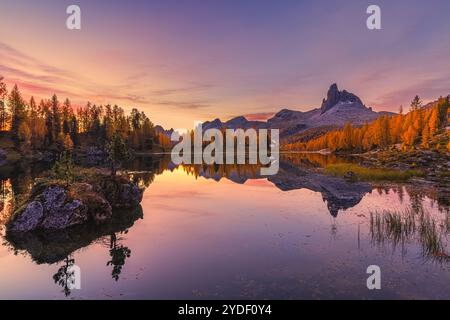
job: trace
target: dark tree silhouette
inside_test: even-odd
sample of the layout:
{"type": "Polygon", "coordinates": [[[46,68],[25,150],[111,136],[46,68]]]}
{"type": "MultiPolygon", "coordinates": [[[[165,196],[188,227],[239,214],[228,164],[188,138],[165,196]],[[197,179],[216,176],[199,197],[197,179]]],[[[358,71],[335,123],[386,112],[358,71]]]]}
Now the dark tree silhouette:
{"type": "Polygon", "coordinates": [[[111,175],[114,176],[116,175],[117,168],[121,166],[124,163],[131,159],[131,155],[127,145],[118,132],[116,132],[107,146],[108,156],[110,163],[111,175]]]}
{"type": "Polygon", "coordinates": [[[70,258],[68,255],[64,261],[64,265],[59,268],[57,272],[53,275],[53,279],[55,283],[63,288],[63,291],[66,297],[70,295],[71,293],[71,288],[75,283],[75,275],[74,271],[71,271],[71,267],[75,264],[75,260],[70,258]]]}
{"type": "Polygon", "coordinates": [[[131,251],[129,248],[119,244],[117,238],[116,234],[112,234],[110,237],[110,248],[109,253],[110,251],[111,260],[107,262],[107,266],[113,265],[111,276],[117,282],[119,278],[122,271],[122,269],[125,264],[125,260],[131,256],[131,251]]]}

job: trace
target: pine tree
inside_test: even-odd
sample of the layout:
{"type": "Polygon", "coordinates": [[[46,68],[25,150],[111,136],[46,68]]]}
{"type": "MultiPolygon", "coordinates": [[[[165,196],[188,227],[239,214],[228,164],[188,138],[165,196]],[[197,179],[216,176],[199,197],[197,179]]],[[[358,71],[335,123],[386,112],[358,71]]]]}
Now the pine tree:
{"type": "Polygon", "coordinates": [[[422,106],[422,102],[419,96],[417,94],[412,101],[410,107],[411,107],[411,111],[414,111],[419,110],[422,106]]]}
{"type": "Polygon", "coordinates": [[[107,146],[108,155],[110,163],[111,175],[114,176],[116,175],[117,168],[121,166],[125,162],[129,160],[131,156],[127,145],[119,133],[115,132],[110,142],[107,146]]]}
{"type": "Polygon", "coordinates": [[[353,129],[351,123],[347,122],[344,127],[343,130],[343,131],[340,137],[339,145],[339,149],[346,150],[351,150],[352,146],[352,135],[353,129]]]}
{"type": "Polygon", "coordinates": [[[71,127],[72,110],[71,103],[69,99],[66,99],[63,105],[62,118],[62,131],[64,135],[70,134],[71,130],[70,125],[71,127]]]}
{"type": "Polygon", "coordinates": [[[13,89],[10,93],[8,100],[8,104],[10,108],[11,112],[11,130],[17,142],[18,142],[18,137],[19,129],[22,123],[25,122],[27,117],[26,112],[26,107],[25,103],[16,84],[13,89]]]}
{"type": "Polygon", "coordinates": [[[429,148],[430,130],[429,125],[425,126],[422,132],[422,138],[421,136],[422,141],[421,143],[421,147],[427,149],[429,148]]]}
{"type": "Polygon", "coordinates": [[[26,122],[22,122],[19,127],[18,132],[18,136],[17,134],[18,141],[23,149],[23,150],[27,150],[29,147],[31,143],[31,131],[27,123],[26,122]]]}
{"type": "Polygon", "coordinates": [[[3,77],[0,76],[0,130],[6,130],[8,121],[9,119],[9,113],[8,113],[5,100],[8,93],[7,92],[6,84],[3,81],[3,77]]]}
{"type": "Polygon", "coordinates": [[[434,136],[437,132],[439,128],[439,107],[437,106],[435,107],[434,107],[429,118],[428,123],[430,134],[432,136],[434,136]]]}
{"type": "Polygon", "coordinates": [[[52,140],[55,141],[60,137],[61,131],[61,118],[60,107],[59,102],[56,95],[53,95],[51,101],[52,124],[52,140]]]}
{"type": "Polygon", "coordinates": [[[69,186],[75,179],[75,167],[74,162],[73,162],[71,153],[69,151],[65,151],[61,153],[59,158],[55,163],[52,169],[53,173],[55,174],[56,178],[65,181],[66,185],[69,186]]]}
{"type": "Polygon", "coordinates": [[[52,111],[50,107],[50,103],[49,101],[46,103],[42,101],[41,103],[42,107],[42,111],[44,119],[46,136],[45,137],[45,141],[44,143],[48,146],[52,145],[55,141],[53,131],[53,115],[52,111]]]}
{"type": "Polygon", "coordinates": [[[70,136],[72,141],[75,146],[79,143],[78,138],[79,129],[78,120],[77,118],[73,113],[71,118],[70,125],[70,136]]]}
{"type": "Polygon", "coordinates": [[[28,115],[29,121],[28,119],[29,124],[28,125],[30,130],[31,136],[31,141],[33,145],[34,145],[38,144],[38,140],[39,122],[40,122],[38,108],[35,101],[33,95],[30,99],[29,106],[28,104],[28,109],[29,117],[28,115]]]}

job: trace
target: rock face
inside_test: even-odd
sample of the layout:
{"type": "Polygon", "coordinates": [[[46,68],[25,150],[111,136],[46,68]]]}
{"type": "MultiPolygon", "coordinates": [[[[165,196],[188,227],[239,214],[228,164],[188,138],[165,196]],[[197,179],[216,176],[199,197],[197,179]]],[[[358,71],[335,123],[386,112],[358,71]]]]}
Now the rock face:
{"type": "Polygon", "coordinates": [[[38,196],[23,209],[18,212],[15,219],[9,225],[9,229],[13,231],[29,231],[39,229],[61,229],[76,225],[81,224],[88,220],[88,207],[81,201],[77,199],[69,200],[67,196],[67,191],[63,188],[59,186],[49,186],[38,196]]]}
{"type": "Polygon", "coordinates": [[[61,229],[84,223],[84,222],[88,220],[88,208],[84,203],[79,200],[74,200],[66,204],[62,204],[61,206],[53,206],[51,210],[45,212],[44,218],[41,223],[40,227],[44,229],[61,229]]]}
{"type": "Polygon", "coordinates": [[[327,92],[327,96],[323,101],[321,107],[304,112],[283,109],[268,121],[270,128],[276,128],[280,129],[280,136],[282,139],[287,138],[293,138],[303,132],[313,129],[324,129],[328,128],[333,129],[344,126],[345,123],[349,122],[356,126],[372,121],[386,113],[380,112],[374,112],[372,109],[365,106],[359,97],[345,90],[339,91],[337,84],[332,84],[327,92]]]}
{"type": "Polygon", "coordinates": [[[330,86],[330,87],[327,93],[327,98],[323,100],[321,107],[321,115],[327,111],[332,108],[340,102],[343,103],[354,104],[355,107],[366,108],[360,99],[360,98],[355,95],[344,90],[342,92],[338,90],[337,84],[335,83],[330,86]]]}
{"type": "Polygon", "coordinates": [[[37,229],[44,216],[43,207],[42,203],[38,201],[34,201],[30,203],[25,209],[10,225],[10,229],[14,231],[28,231],[32,230],[37,229]]]}
{"type": "Polygon", "coordinates": [[[122,177],[115,177],[105,176],[96,186],[86,183],[75,183],[69,187],[58,185],[35,185],[31,193],[30,202],[25,206],[18,210],[11,221],[8,224],[8,231],[19,232],[25,232],[37,230],[59,230],[90,222],[96,224],[102,224],[112,219],[112,208],[130,208],[137,207],[140,203],[144,192],[135,184],[122,177]]]}

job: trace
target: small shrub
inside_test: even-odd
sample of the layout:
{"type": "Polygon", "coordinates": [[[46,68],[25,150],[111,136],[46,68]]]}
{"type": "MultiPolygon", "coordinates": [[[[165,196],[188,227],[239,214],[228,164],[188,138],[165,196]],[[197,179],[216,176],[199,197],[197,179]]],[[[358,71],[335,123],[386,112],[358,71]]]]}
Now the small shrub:
{"type": "Polygon", "coordinates": [[[52,170],[56,178],[65,181],[65,182],[67,186],[72,183],[75,179],[74,167],[75,167],[70,153],[66,152],[63,152],[60,157],[55,163],[52,170]]]}

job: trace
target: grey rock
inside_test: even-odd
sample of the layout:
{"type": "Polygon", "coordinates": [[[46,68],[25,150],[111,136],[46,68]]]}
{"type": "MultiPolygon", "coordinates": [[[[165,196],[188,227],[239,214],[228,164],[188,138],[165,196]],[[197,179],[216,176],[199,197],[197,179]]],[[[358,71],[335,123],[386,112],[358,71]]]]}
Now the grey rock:
{"type": "Polygon", "coordinates": [[[24,211],[18,213],[16,219],[12,223],[9,228],[13,231],[17,231],[24,232],[36,229],[39,225],[44,215],[44,209],[40,201],[32,201],[27,206],[24,211]]]}
{"type": "Polygon", "coordinates": [[[79,225],[82,225],[89,221],[99,224],[103,224],[112,218],[112,207],[126,208],[137,207],[142,200],[143,192],[138,186],[133,183],[120,178],[111,180],[109,177],[105,179],[108,190],[95,190],[91,184],[85,183],[78,183],[71,186],[72,193],[69,199],[67,191],[64,187],[56,185],[47,186],[36,184],[33,189],[31,196],[32,201],[28,204],[26,208],[16,214],[13,220],[8,223],[7,230],[11,231],[24,232],[36,230],[60,230],[79,225]]]}
{"type": "Polygon", "coordinates": [[[63,205],[66,199],[66,191],[62,187],[56,186],[50,186],[45,189],[41,196],[43,205],[45,210],[50,211],[59,210],[63,205]]]}
{"type": "Polygon", "coordinates": [[[89,209],[91,219],[96,223],[102,223],[108,220],[112,217],[112,208],[109,202],[107,201],[102,197],[96,194],[91,195],[87,198],[89,209]]]}
{"type": "Polygon", "coordinates": [[[66,204],[67,195],[65,189],[59,186],[50,186],[45,188],[43,192],[35,198],[35,200],[29,203],[24,211],[17,213],[16,217],[10,224],[8,228],[13,231],[19,231],[23,232],[41,229],[62,229],[76,225],[82,224],[88,220],[88,207],[80,200],[76,199],[66,204]]]}
{"type": "Polygon", "coordinates": [[[62,229],[81,224],[88,220],[87,207],[79,200],[75,200],[69,203],[68,203],[61,207],[52,207],[52,210],[50,210],[41,223],[40,228],[45,229],[62,229]]]}
{"type": "Polygon", "coordinates": [[[138,205],[142,201],[143,191],[140,189],[134,184],[128,183],[130,184],[121,184],[120,187],[118,198],[114,201],[113,202],[113,206],[120,207],[133,207],[138,205]]]}

